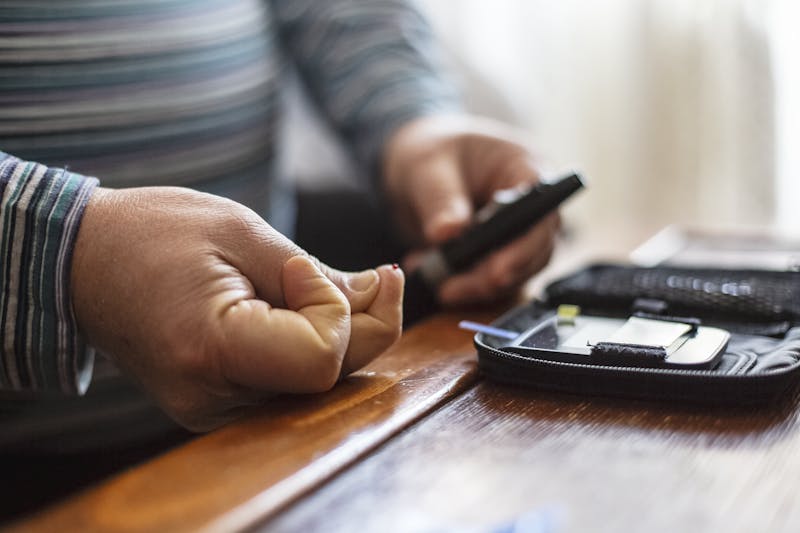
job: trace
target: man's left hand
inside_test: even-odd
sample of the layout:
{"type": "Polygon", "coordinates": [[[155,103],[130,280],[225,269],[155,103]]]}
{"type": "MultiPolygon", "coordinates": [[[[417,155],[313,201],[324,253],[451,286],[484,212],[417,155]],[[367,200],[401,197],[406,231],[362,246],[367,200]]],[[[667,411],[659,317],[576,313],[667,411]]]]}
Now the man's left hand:
{"type": "MultiPolygon", "coordinates": [[[[532,151],[527,147],[522,135],[512,128],[487,119],[460,116],[456,117],[425,117],[416,119],[403,126],[391,137],[384,154],[384,186],[399,226],[407,238],[421,251],[457,235],[471,224],[475,211],[490,202],[497,191],[536,184],[539,178],[532,151]]],[[[455,274],[444,281],[438,292],[439,301],[445,305],[492,301],[507,297],[547,264],[552,253],[559,218],[554,214],[544,219],[521,236],[491,254],[468,270],[455,274]]],[[[412,253],[405,261],[406,270],[412,270],[419,258],[420,253],[412,253]]]]}

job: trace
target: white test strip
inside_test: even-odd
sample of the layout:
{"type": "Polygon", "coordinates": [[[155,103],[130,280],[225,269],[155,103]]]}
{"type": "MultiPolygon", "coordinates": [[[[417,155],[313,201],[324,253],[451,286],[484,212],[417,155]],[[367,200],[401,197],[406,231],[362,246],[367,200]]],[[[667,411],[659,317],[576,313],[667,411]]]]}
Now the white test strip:
{"type": "Polygon", "coordinates": [[[466,320],[463,320],[458,323],[459,328],[482,333],[500,338],[513,339],[517,338],[520,334],[516,332],[499,328],[466,320]]]}

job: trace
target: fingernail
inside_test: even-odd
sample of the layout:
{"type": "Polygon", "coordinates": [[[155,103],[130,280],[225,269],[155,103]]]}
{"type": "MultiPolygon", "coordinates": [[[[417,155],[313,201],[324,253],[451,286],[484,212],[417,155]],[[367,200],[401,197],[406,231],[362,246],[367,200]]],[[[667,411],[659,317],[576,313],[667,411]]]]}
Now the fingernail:
{"type": "Polygon", "coordinates": [[[377,272],[373,269],[369,269],[361,272],[350,275],[348,282],[348,286],[353,290],[357,292],[365,292],[378,282],[380,278],[377,272]]]}

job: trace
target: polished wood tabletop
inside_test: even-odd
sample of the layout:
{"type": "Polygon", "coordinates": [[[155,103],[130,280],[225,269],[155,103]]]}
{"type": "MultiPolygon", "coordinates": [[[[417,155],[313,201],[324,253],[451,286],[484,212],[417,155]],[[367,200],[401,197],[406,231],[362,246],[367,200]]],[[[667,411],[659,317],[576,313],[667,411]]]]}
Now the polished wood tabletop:
{"type": "Polygon", "coordinates": [[[377,452],[263,526],[263,531],[317,531],[336,532],[367,531],[700,532],[796,532],[800,530],[800,426],[796,399],[770,410],[732,412],[681,408],[628,401],[590,399],[509,388],[483,381],[389,442],[377,452]]]}
{"type": "Polygon", "coordinates": [[[240,530],[268,519],[437,407],[467,390],[478,378],[470,335],[456,327],[457,317],[443,314],[410,331],[387,353],[325,394],[276,398],[257,415],[198,438],[162,456],[130,470],[15,525],[21,531],[151,531],[240,530]]]}
{"type": "MultiPolygon", "coordinates": [[[[326,394],[278,399],[257,415],[199,438],[72,497],[13,526],[23,531],[172,531],[195,530],[334,531],[536,531],[800,531],[800,424],[797,398],[786,398],[776,405],[758,409],[709,409],[548,393],[493,384],[479,376],[470,334],[456,328],[464,313],[438,315],[408,330],[389,352],[326,394]]],[[[468,318],[490,320],[497,312],[467,313],[468,318]]],[[[556,260],[555,272],[567,267],[556,260]]],[[[572,255],[573,265],[584,259],[572,255]]]]}

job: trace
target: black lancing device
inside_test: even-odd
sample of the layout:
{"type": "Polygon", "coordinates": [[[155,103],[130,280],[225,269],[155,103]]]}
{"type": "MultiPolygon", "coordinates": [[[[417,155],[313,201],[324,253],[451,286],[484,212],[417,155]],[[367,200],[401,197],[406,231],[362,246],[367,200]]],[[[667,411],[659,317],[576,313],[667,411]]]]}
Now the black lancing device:
{"type": "Polygon", "coordinates": [[[404,302],[404,322],[407,326],[438,309],[435,293],[442,280],[454,273],[467,269],[494,250],[501,247],[533,226],[575,192],[584,187],[583,179],[576,172],[566,176],[550,181],[541,182],[513,201],[497,208],[492,215],[468,228],[460,235],[447,241],[438,247],[426,253],[419,267],[407,275],[404,302]]]}

